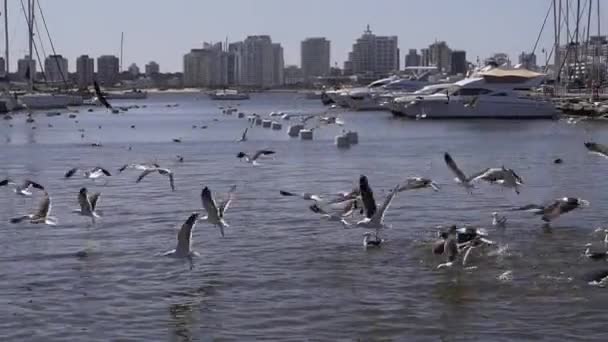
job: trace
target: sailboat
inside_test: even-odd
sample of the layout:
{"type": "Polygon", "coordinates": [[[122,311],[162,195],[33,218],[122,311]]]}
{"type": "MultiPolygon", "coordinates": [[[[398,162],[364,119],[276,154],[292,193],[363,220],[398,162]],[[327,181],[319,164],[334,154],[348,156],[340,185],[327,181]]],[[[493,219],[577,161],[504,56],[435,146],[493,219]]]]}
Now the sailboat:
{"type": "MultiPolygon", "coordinates": [[[[27,78],[28,84],[27,86],[28,92],[18,97],[18,101],[26,108],[33,110],[36,109],[54,109],[65,108],[69,106],[83,105],[83,100],[82,96],[74,94],[50,93],[46,93],[35,91],[33,86],[35,74],[33,73],[28,73],[27,78]]],[[[33,41],[33,34],[36,0],[28,0],[27,5],[28,12],[27,17],[29,44],[29,56],[32,57],[33,41]]],[[[5,14],[5,21],[6,19],[6,12],[5,14]]]]}

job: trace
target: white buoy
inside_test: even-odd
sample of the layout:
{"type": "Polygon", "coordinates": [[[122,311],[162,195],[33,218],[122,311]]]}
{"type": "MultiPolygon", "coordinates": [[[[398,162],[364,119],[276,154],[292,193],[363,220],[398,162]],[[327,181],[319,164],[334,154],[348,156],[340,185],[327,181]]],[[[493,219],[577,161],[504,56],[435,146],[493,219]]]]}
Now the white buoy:
{"type": "Polygon", "coordinates": [[[358,133],[354,131],[349,131],[345,134],[348,139],[350,144],[358,144],[358,133]]]}
{"type": "Polygon", "coordinates": [[[277,122],[272,122],[271,126],[272,130],[281,130],[282,128],[282,124],[281,124],[277,122]]]}
{"type": "Polygon", "coordinates": [[[344,135],[339,135],[335,137],[335,145],[339,148],[349,148],[351,144],[350,141],[350,140],[347,134],[342,134],[344,135]]]}
{"type": "Polygon", "coordinates": [[[313,131],[309,129],[301,129],[299,133],[300,135],[300,139],[303,140],[312,140],[313,138],[313,131]]]}
{"type": "Polygon", "coordinates": [[[305,126],[301,124],[297,124],[295,125],[289,126],[288,131],[288,135],[291,137],[298,137],[300,132],[304,127],[305,126]]]}
{"type": "Polygon", "coordinates": [[[238,118],[244,118],[245,116],[246,115],[242,112],[239,112],[238,114],[238,118]]]}
{"type": "Polygon", "coordinates": [[[255,119],[255,123],[258,127],[259,126],[261,125],[263,120],[261,118],[257,117],[255,119]]]}
{"type": "Polygon", "coordinates": [[[270,120],[263,120],[262,123],[262,127],[265,128],[270,128],[272,123],[272,121],[270,120]]]}

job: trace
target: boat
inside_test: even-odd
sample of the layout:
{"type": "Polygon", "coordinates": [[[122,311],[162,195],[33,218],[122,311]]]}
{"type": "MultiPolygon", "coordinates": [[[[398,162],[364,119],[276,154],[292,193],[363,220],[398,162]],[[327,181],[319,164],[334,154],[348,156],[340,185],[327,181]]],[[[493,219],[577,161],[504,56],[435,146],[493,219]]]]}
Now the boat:
{"type": "MultiPolygon", "coordinates": [[[[377,80],[371,83],[364,87],[348,88],[344,88],[333,90],[327,91],[325,92],[326,96],[338,106],[345,107],[349,107],[348,102],[348,98],[352,93],[354,94],[372,90],[372,89],[381,87],[399,79],[400,78],[396,76],[392,76],[387,78],[377,80]]],[[[322,99],[323,102],[329,102],[322,99]]]]}
{"type": "Polygon", "coordinates": [[[53,93],[45,93],[38,92],[34,93],[27,93],[18,97],[18,101],[25,107],[29,109],[57,109],[66,108],[69,106],[78,106],[83,104],[83,100],[82,96],[76,95],[53,93]]]}
{"type": "Polygon", "coordinates": [[[129,91],[115,92],[105,92],[104,94],[106,98],[107,99],[111,99],[116,100],[114,99],[123,100],[131,100],[146,99],[148,95],[146,91],[138,90],[139,89],[134,89],[129,91]]]}
{"type": "Polygon", "coordinates": [[[553,103],[541,97],[535,96],[530,96],[530,91],[537,88],[544,79],[545,74],[539,73],[524,69],[515,69],[507,70],[499,68],[495,68],[488,71],[478,73],[469,78],[456,82],[447,91],[424,96],[413,96],[403,101],[408,102],[401,111],[393,114],[397,116],[403,116],[411,118],[442,119],[473,118],[516,119],[548,119],[557,118],[559,113],[553,103]]]}
{"type": "Polygon", "coordinates": [[[210,93],[209,95],[212,100],[246,100],[250,99],[250,97],[248,93],[240,93],[236,90],[230,89],[223,89],[225,90],[220,90],[214,93],[210,93]]]}
{"type": "Polygon", "coordinates": [[[410,103],[414,98],[421,96],[430,95],[438,93],[444,92],[454,85],[453,83],[440,83],[436,84],[428,85],[416,91],[409,93],[404,93],[396,95],[390,94],[382,97],[378,100],[380,104],[390,111],[396,115],[400,115],[404,107],[410,103]]]}
{"type": "Polygon", "coordinates": [[[348,107],[356,111],[377,110],[382,110],[387,109],[382,100],[382,96],[385,95],[391,96],[396,93],[400,94],[405,93],[411,93],[420,89],[429,84],[429,82],[421,80],[406,78],[408,79],[397,79],[379,87],[366,88],[356,91],[351,91],[348,97],[345,98],[348,107]]]}

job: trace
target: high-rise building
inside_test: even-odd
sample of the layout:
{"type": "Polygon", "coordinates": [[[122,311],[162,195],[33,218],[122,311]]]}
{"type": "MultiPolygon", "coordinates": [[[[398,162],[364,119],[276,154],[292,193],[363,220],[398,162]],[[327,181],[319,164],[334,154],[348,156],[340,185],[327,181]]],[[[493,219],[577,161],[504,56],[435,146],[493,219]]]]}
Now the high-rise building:
{"type": "Polygon", "coordinates": [[[352,64],[352,70],[354,74],[388,74],[399,70],[399,53],[397,36],[377,36],[372,33],[368,25],[367,29],[361,37],[353,44],[352,53],[349,60],[352,64]]]}
{"type": "Polygon", "coordinates": [[[36,70],[36,63],[33,59],[26,55],[24,58],[18,60],[18,68],[17,73],[20,80],[27,80],[31,78],[35,80],[36,70]]]}
{"type": "Polygon", "coordinates": [[[49,55],[45,60],[44,70],[45,72],[46,81],[51,83],[56,82],[68,82],[68,60],[61,55],[49,55]]]}
{"type": "Polygon", "coordinates": [[[214,87],[227,85],[228,63],[228,54],[223,51],[221,42],[213,45],[205,43],[202,49],[192,49],[189,53],[184,56],[184,85],[190,87],[214,87]]]}
{"type": "Polygon", "coordinates": [[[422,49],[421,50],[421,66],[431,66],[431,60],[430,51],[428,48],[424,48],[422,49]]]}
{"type": "Polygon", "coordinates": [[[308,38],[301,42],[301,71],[305,79],[321,76],[325,76],[329,75],[330,65],[330,41],[324,38],[308,38]]]}
{"type": "Polygon", "coordinates": [[[104,55],[97,58],[97,81],[102,85],[108,86],[112,86],[118,81],[119,71],[119,58],[115,56],[111,55],[104,55]]]}
{"type": "Polygon", "coordinates": [[[273,86],[280,86],[284,84],[284,53],[281,44],[277,43],[272,43],[273,49],[273,86]]]}
{"type": "Polygon", "coordinates": [[[528,53],[522,52],[519,56],[519,64],[520,64],[527,69],[532,70],[538,69],[537,68],[537,59],[535,54],[533,53],[528,53]]]}
{"type": "Polygon", "coordinates": [[[6,66],[5,59],[2,57],[0,57],[0,76],[6,76],[6,66]]]}
{"type": "Polygon", "coordinates": [[[146,76],[150,76],[154,74],[158,74],[160,71],[159,64],[154,61],[150,61],[149,63],[145,65],[145,72],[146,76]]]}
{"type": "Polygon", "coordinates": [[[430,61],[430,65],[435,65],[440,72],[450,73],[450,59],[451,51],[446,42],[442,41],[433,43],[429,47],[430,61]]]}
{"type": "Polygon", "coordinates": [[[92,84],[94,79],[94,59],[89,57],[88,55],[82,55],[76,59],[76,64],[77,84],[79,88],[86,88],[92,84]]]}
{"type": "Polygon", "coordinates": [[[133,76],[139,76],[140,72],[140,68],[138,67],[136,63],[132,63],[128,68],[128,72],[133,76]]]}
{"type": "Polygon", "coordinates": [[[241,78],[241,62],[242,56],[243,42],[230,43],[228,48],[227,65],[227,85],[239,85],[241,78]]]}
{"type": "Polygon", "coordinates": [[[240,70],[241,70],[240,81],[240,85],[260,87],[272,87],[276,82],[275,73],[276,65],[274,60],[275,52],[270,36],[264,35],[258,36],[248,36],[243,42],[241,53],[240,70]]]}
{"type": "Polygon", "coordinates": [[[450,74],[455,75],[459,74],[466,75],[467,69],[466,52],[462,50],[455,50],[451,52],[451,61],[450,74]]]}
{"type": "Polygon", "coordinates": [[[405,58],[405,67],[416,66],[421,66],[421,56],[418,54],[416,49],[410,49],[408,53],[405,58]]]}

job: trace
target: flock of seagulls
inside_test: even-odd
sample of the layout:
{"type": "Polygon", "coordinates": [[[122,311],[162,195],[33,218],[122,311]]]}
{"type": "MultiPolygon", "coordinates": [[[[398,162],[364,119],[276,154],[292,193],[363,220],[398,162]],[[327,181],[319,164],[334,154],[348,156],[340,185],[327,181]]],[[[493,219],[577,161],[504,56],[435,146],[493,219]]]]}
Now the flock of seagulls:
{"type": "MultiPolygon", "coordinates": [[[[308,209],[319,218],[339,224],[345,229],[363,229],[363,247],[368,248],[379,248],[387,242],[381,234],[392,227],[385,222],[387,212],[399,193],[427,189],[438,192],[443,188],[432,179],[418,176],[410,177],[395,185],[384,194],[382,202],[377,202],[367,176],[361,175],[354,189],[325,197],[319,194],[280,190],[280,196],[300,199],[309,203],[308,209]]],[[[235,197],[236,189],[234,184],[224,195],[214,195],[206,185],[201,192],[201,202],[205,215],[197,212],[190,214],[178,232],[176,248],[162,255],[188,260],[193,268],[193,258],[199,255],[192,248],[193,229],[200,220],[219,230],[220,235],[224,237],[229,226],[225,215],[235,197]]],[[[458,259],[462,257],[461,264],[466,267],[474,249],[498,244],[488,238],[488,233],[485,229],[452,225],[446,230],[440,229],[437,240],[432,243],[432,253],[445,257],[445,262],[438,264],[437,268],[448,268],[459,264],[458,259]]],[[[524,180],[512,169],[502,166],[488,167],[467,175],[457,164],[452,155],[446,152],[443,157],[447,167],[455,176],[455,181],[472,195],[477,183],[482,182],[512,190],[519,196],[524,180]]],[[[44,194],[38,207],[34,212],[9,219],[12,224],[37,224],[56,225],[58,221],[51,214],[51,197],[41,184],[28,179],[18,182],[8,178],[0,181],[0,187],[12,185],[15,195],[30,197],[35,190],[44,194]]],[[[539,216],[547,224],[565,214],[590,205],[589,201],[574,197],[562,197],[544,204],[534,204],[508,209],[509,212],[529,212],[539,216]]],[[[167,177],[171,191],[176,191],[173,171],[154,162],[125,164],[117,170],[120,174],[128,169],[141,172],[134,182],[139,183],[153,173],[167,177]]],[[[93,226],[102,215],[96,208],[102,193],[90,193],[86,187],[81,187],[77,196],[79,208],[73,213],[89,218],[93,226]]],[[[66,180],[80,175],[84,178],[94,180],[104,177],[111,177],[112,173],[99,165],[90,168],[77,166],[70,169],[63,175],[66,180]]],[[[253,165],[259,165],[260,158],[276,154],[272,149],[263,149],[251,152],[239,152],[236,158],[253,165]]],[[[604,251],[591,251],[592,244],[587,244],[584,256],[594,260],[608,259],[608,230],[605,230],[604,251]]],[[[588,152],[608,158],[608,146],[593,142],[585,142],[588,152]]],[[[506,228],[508,220],[506,216],[493,211],[491,225],[496,228],[506,228]]],[[[325,124],[344,124],[341,120],[331,117],[320,117],[319,122],[325,124]]],[[[110,110],[112,107],[94,85],[100,102],[110,110]]],[[[250,127],[246,127],[237,142],[246,142],[250,127]]],[[[305,123],[316,116],[301,117],[301,122],[305,123]]],[[[594,281],[608,283],[608,276],[594,281]]],[[[177,162],[184,162],[183,157],[178,155],[177,162]]]]}

